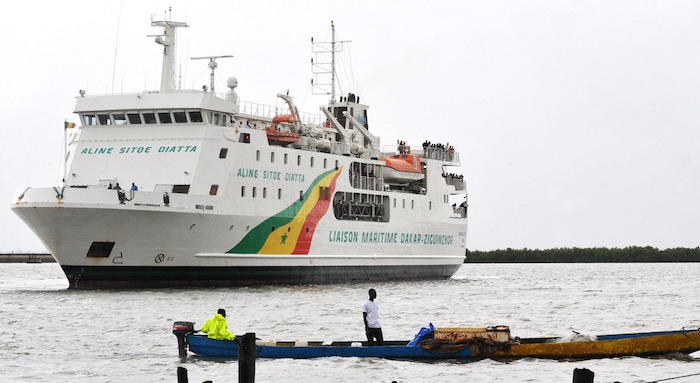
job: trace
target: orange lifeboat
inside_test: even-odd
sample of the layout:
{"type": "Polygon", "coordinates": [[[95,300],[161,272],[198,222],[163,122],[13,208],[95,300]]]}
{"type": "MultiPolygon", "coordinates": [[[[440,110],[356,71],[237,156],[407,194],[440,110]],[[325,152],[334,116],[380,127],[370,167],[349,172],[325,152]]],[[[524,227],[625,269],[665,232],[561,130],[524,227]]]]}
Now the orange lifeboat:
{"type": "Polygon", "coordinates": [[[299,140],[300,134],[295,132],[280,131],[275,124],[273,124],[265,129],[267,135],[268,141],[270,145],[287,145],[295,142],[299,140]]]}
{"type": "Polygon", "coordinates": [[[282,122],[290,123],[294,122],[294,119],[292,115],[290,114],[285,114],[283,115],[278,115],[273,117],[272,121],[274,124],[282,122]]]}
{"type": "Polygon", "coordinates": [[[416,154],[395,154],[388,157],[383,157],[379,159],[385,162],[384,175],[384,180],[388,183],[403,183],[421,180],[424,176],[420,158],[420,156],[416,154]]]}
{"type": "Polygon", "coordinates": [[[274,145],[279,145],[284,146],[295,142],[299,140],[300,134],[296,132],[288,130],[290,125],[284,126],[284,129],[280,129],[279,123],[294,124],[294,117],[290,114],[284,114],[275,116],[272,118],[272,124],[265,129],[269,144],[274,145]]]}

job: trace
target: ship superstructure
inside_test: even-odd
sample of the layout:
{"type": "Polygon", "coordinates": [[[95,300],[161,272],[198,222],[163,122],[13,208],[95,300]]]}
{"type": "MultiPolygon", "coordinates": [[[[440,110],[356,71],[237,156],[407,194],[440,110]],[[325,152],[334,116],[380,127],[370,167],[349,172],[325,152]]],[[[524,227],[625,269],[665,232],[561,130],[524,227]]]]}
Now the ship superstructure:
{"type": "Polygon", "coordinates": [[[278,94],[286,109],[238,100],[236,78],[228,78],[226,94],[215,93],[213,77],[218,56],[207,57],[212,74],[211,85],[200,90],[184,90],[175,88],[174,53],[177,29],[188,26],[182,22],[152,21],[152,26],[163,28],[155,41],[164,48],[160,90],[126,94],[89,95],[81,91],[74,107],[81,124],[70,130],[66,146],[65,178],[59,187],[30,187],[20,192],[11,207],[37,235],[63,268],[72,289],[110,288],[232,286],[263,284],[319,283],[450,278],[463,263],[466,247],[467,214],[465,181],[451,170],[460,165],[459,153],[448,147],[427,141],[415,148],[403,143],[383,148],[369,125],[368,108],[354,93],[335,97],[317,113],[300,113],[289,94],[278,94]],[[451,204],[450,196],[464,196],[462,205],[451,204]]]}

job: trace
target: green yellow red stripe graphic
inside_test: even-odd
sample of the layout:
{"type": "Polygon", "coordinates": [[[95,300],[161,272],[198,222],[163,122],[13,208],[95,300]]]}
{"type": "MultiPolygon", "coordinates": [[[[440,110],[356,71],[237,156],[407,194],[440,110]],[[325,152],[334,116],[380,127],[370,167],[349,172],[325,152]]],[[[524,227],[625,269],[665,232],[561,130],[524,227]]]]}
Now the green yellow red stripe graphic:
{"type": "Polygon", "coordinates": [[[298,200],[277,214],[267,219],[249,231],[247,235],[236,245],[227,253],[248,254],[308,254],[315,229],[319,221],[326,213],[330,204],[331,197],[335,188],[336,180],[341,171],[341,167],[320,174],[311,184],[304,194],[302,199],[298,200]]]}

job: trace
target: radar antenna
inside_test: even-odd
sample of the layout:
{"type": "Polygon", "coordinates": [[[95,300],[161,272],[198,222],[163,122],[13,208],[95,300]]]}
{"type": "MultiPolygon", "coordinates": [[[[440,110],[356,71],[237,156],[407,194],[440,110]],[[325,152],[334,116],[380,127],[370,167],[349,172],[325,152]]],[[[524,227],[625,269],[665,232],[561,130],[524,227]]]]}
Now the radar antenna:
{"type": "Polygon", "coordinates": [[[212,93],[215,93],[215,71],[218,66],[215,59],[224,58],[233,58],[233,55],[221,55],[219,56],[212,56],[192,57],[191,60],[196,60],[209,59],[208,67],[209,67],[211,71],[210,78],[210,88],[212,93]]]}

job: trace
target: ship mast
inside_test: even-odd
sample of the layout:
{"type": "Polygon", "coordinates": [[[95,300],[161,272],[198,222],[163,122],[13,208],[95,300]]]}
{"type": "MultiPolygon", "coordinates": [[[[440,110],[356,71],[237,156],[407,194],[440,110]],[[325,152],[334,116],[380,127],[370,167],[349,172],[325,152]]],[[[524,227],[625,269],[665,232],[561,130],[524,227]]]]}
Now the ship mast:
{"type": "Polygon", "coordinates": [[[332,36],[331,43],[331,103],[335,103],[335,82],[336,78],[335,59],[336,50],[335,49],[336,42],[335,39],[335,29],[333,21],[331,21],[331,38],[332,36]]]}
{"type": "Polygon", "coordinates": [[[341,52],[344,43],[350,41],[337,41],[336,37],[334,24],[331,20],[331,42],[315,42],[311,37],[312,51],[317,57],[311,59],[312,67],[312,72],[315,76],[311,81],[313,89],[317,89],[321,92],[313,94],[326,94],[330,95],[330,99],[329,104],[336,104],[336,81],[337,77],[336,70],[336,53],[341,52]],[[319,75],[330,75],[330,84],[326,83],[318,82],[319,75]],[[324,60],[321,56],[330,53],[330,63],[325,61],[328,56],[324,60]],[[330,91],[326,87],[330,86],[330,91]]]}
{"type": "Polygon", "coordinates": [[[149,37],[155,37],[155,42],[158,44],[163,45],[163,55],[160,91],[163,92],[175,90],[175,74],[176,34],[177,28],[181,28],[190,26],[185,22],[177,22],[169,20],[155,21],[152,18],[151,23],[152,26],[164,27],[164,31],[162,35],[149,35],[149,37]]]}

